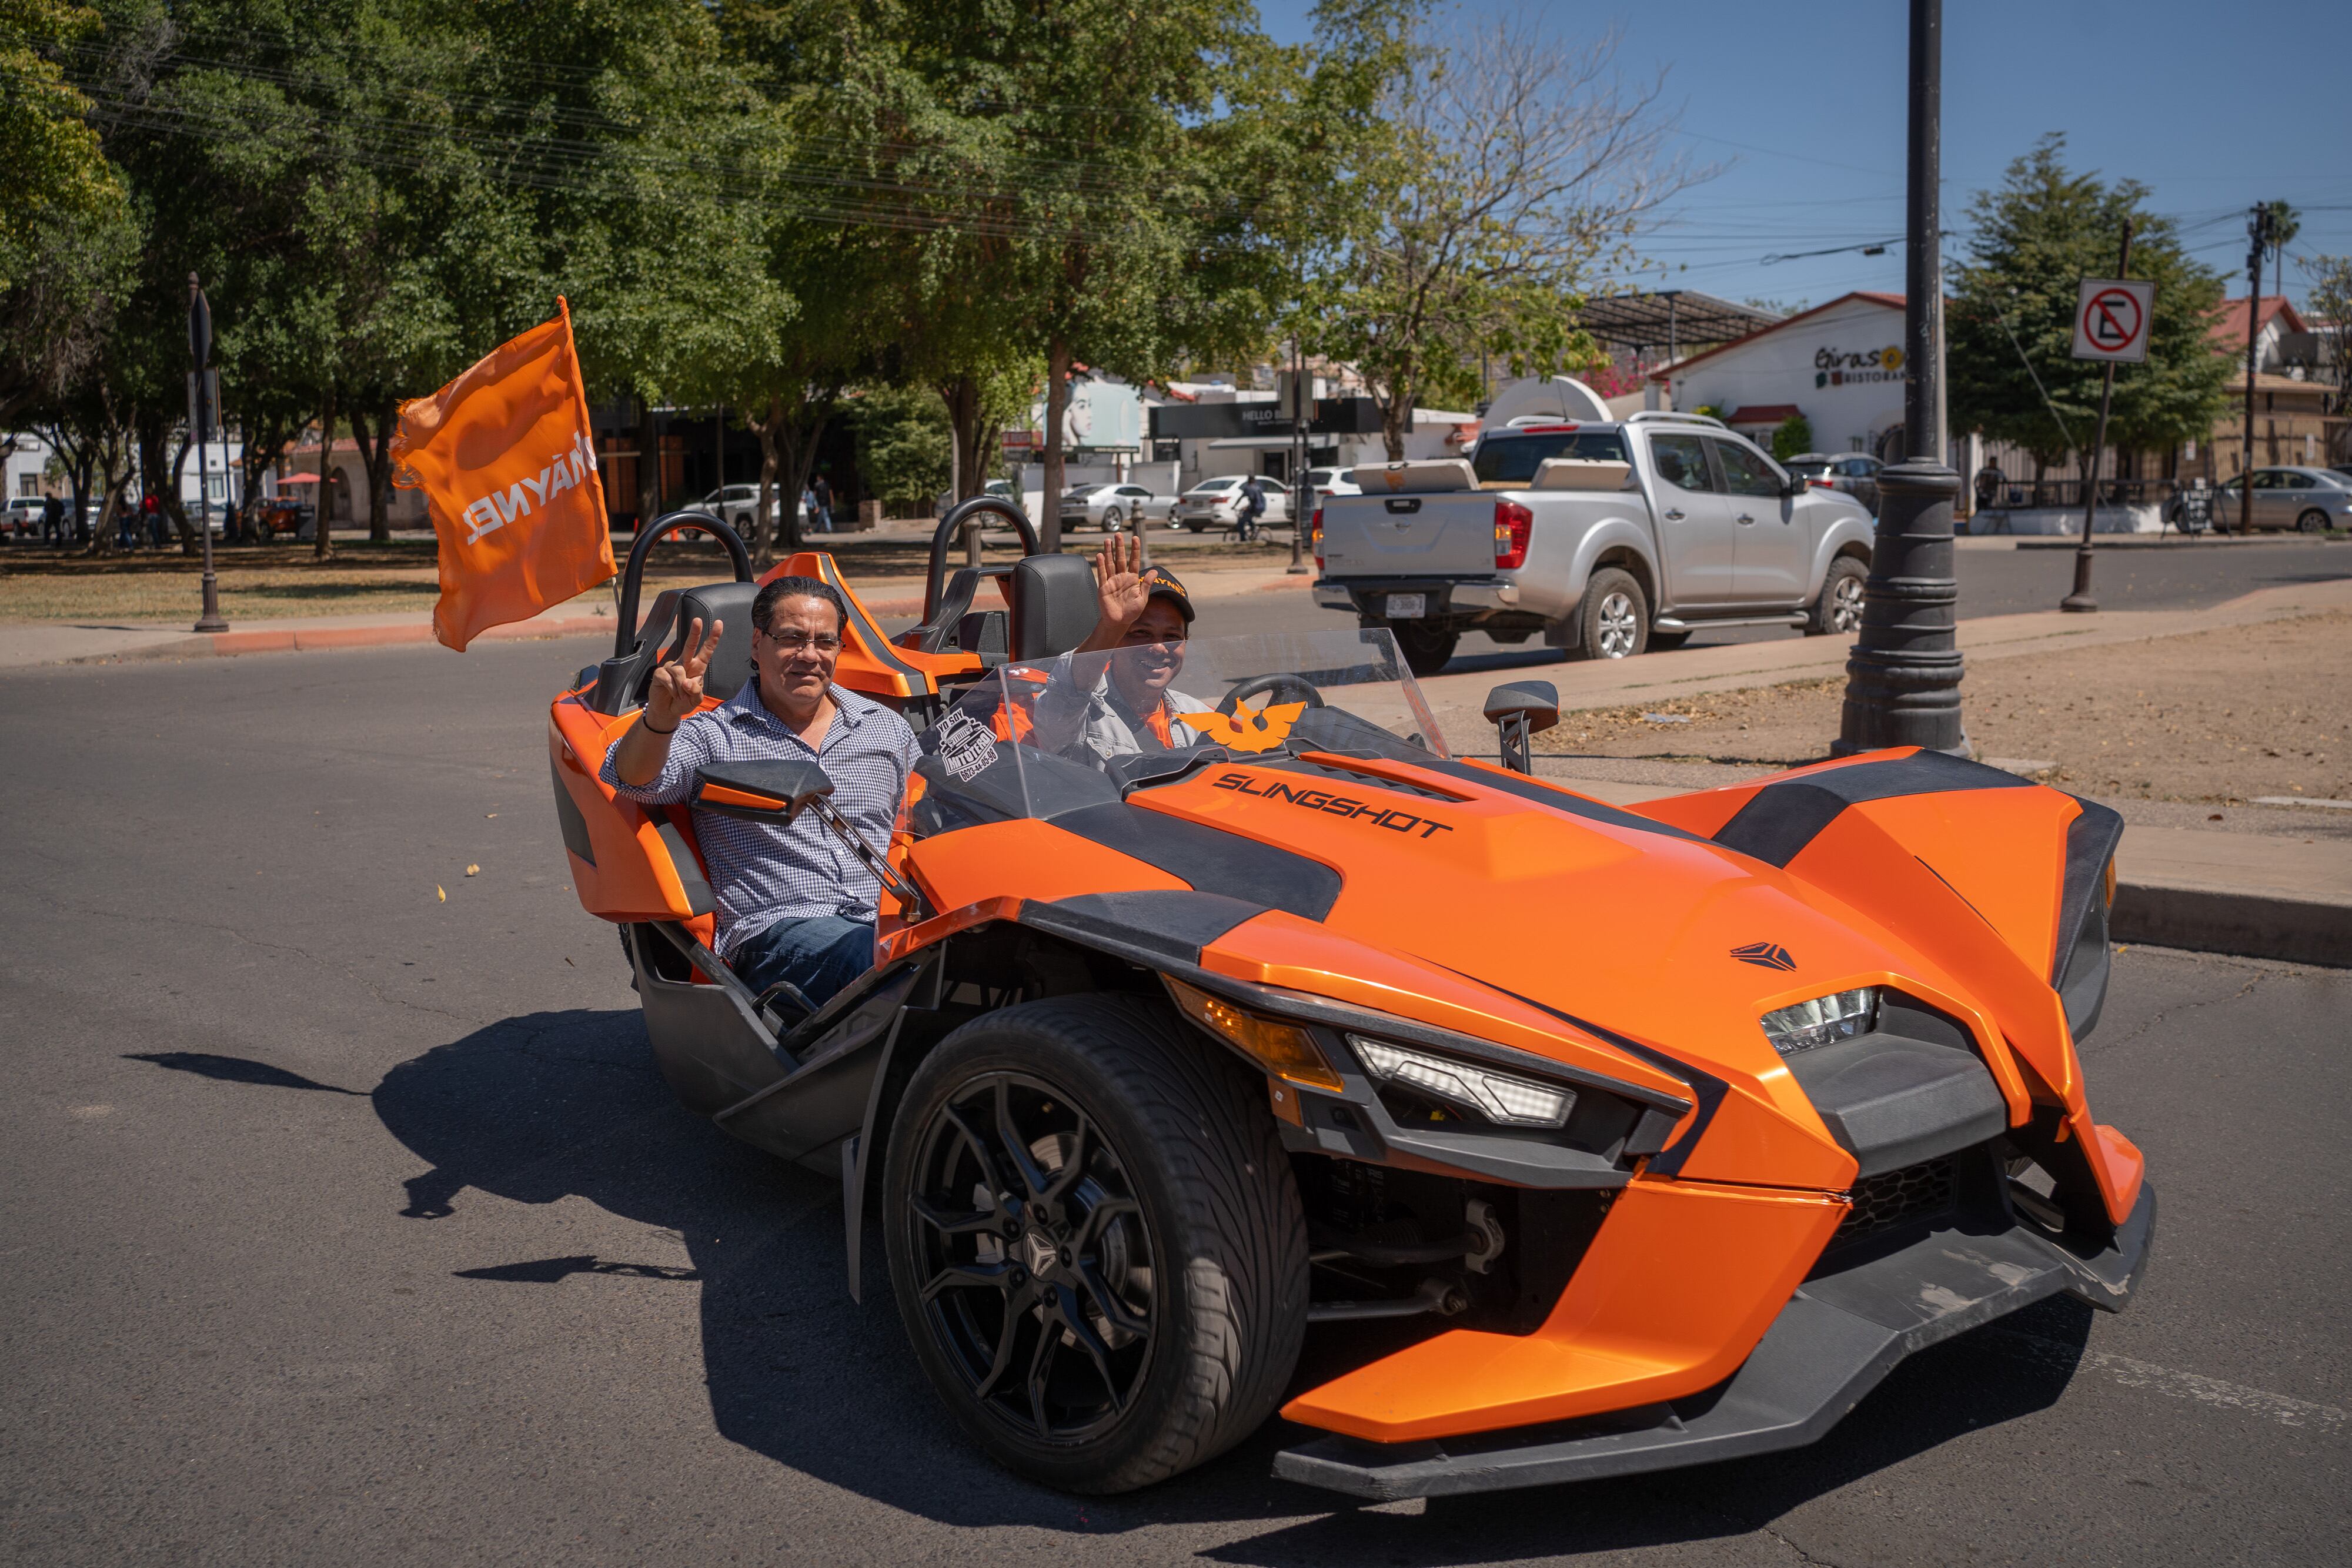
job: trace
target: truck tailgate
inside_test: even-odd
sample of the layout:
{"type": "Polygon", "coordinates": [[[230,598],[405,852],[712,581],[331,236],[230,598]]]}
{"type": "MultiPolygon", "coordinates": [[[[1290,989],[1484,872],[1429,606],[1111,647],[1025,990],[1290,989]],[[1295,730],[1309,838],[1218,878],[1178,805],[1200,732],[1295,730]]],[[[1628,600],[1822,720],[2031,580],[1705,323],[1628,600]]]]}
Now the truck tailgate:
{"type": "Polygon", "coordinates": [[[1324,503],[1323,542],[1326,575],[1336,577],[1411,577],[1493,574],[1495,498],[1476,491],[1396,497],[1370,496],[1331,497],[1324,503]]]}

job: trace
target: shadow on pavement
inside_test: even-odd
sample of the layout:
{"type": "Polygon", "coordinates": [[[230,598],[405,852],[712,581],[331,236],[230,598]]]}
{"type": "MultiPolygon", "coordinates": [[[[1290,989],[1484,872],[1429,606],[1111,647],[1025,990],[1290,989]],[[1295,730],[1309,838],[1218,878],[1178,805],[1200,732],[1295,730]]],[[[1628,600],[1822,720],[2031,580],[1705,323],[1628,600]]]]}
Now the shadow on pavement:
{"type": "MultiPolygon", "coordinates": [[[[1221,1562],[1268,1565],[1348,1561],[1437,1564],[1696,1540],[1748,1531],[1807,1500],[1973,1429],[2025,1416],[2053,1404],[2067,1383],[2066,1357],[2023,1360],[1969,1336],[1912,1360],[1816,1447],[1655,1477],[1431,1502],[1424,1516],[1366,1513],[1356,1500],[1271,1479],[1273,1453],[1310,1435],[1278,1419],[1221,1460],[1155,1489],[1121,1498],[1062,1497],[1007,1476],[979,1456],[945,1414],[918,1371],[877,1268],[864,1306],[846,1295],[838,1187],[736,1143],[676,1105],[655,1069],[635,1012],[573,1010],[517,1017],[394,1067],[373,1096],[383,1124],[433,1169],[407,1182],[406,1217],[427,1220],[454,1213],[476,1192],[530,1205],[582,1196],[617,1215],[680,1235],[692,1262],[686,1270],[569,1255],[459,1270],[461,1278],[562,1290],[596,1289],[584,1276],[613,1274],[699,1283],[704,1359],[714,1421],[722,1436],[777,1462],[914,1515],[954,1526],[1023,1524],[1091,1533],[1184,1522],[1268,1527],[1207,1553],[1221,1562]]],[[[2087,1308],[2048,1302],[2001,1325],[2079,1348],[2087,1333],[2087,1308]]]]}
{"type": "Polygon", "coordinates": [[[125,1053],[123,1060],[139,1061],[217,1081],[328,1092],[362,1098],[362,1092],[322,1083],[289,1071],[250,1059],[201,1052],[163,1051],[144,1053],[125,1053]]]}

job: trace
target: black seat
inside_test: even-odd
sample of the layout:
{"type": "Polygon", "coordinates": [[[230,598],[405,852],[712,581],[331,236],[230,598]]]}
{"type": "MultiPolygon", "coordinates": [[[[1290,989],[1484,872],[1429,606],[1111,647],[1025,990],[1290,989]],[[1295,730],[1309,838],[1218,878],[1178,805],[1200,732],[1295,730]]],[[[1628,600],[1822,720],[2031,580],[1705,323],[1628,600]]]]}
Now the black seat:
{"type": "Polygon", "coordinates": [[[630,653],[604,661],[599,667],[593,705],[597,712],[616,715],[643,705],[655,667],[682,653],[686,632],[695,619],[723,622],[719,643],[706,675],[706,693],[725,702],[735,695],[751,674],[751,609],[759,586],[751,582],[723,582],[661,592],[643,620],[635,646],[630,653]]]}
{"type": "Polygon", "coordinates": [[[1005,585],[1011,617],[1010,655],[1015,660],[1034,663],[1076,649],[1095,629],[1099,609],[1093,567],[1085,556],[1071,554],[1027,555],[1015,563],[1005,585]]]}
{"type": "Polygon", "coordinates": [[[715,622],[722,627],[718,647],[711,657],[705,680],[705,695],[722,701],[730,700],[751,675],[752,607],[760,586],[756,583],[730,581],[691,588],[681,592],[668,645],[661,655],[664,662],[682,654],[687,632],[697,618],[707,629],[715,622]]]}

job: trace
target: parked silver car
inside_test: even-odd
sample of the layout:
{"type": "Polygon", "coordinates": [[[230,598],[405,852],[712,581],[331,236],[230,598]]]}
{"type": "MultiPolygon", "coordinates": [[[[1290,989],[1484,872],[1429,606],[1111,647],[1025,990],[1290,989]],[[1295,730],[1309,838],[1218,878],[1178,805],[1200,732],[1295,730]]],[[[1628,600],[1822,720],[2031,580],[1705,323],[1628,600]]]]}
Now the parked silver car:
{"type": "MultiPolygon", "coordinates": [[[[2298,466],[2274,466],[2253,469],[2252,476],[2252,527],[2257,529],[2290,529],[2309,533],[2352,528],[2352,476],[2326,468],[2298,466]]],[[[2211,511],[2216,528],[2235,530],[2243,513],[2242,476],[2219,486],[2211,511]]]]}
{"type": "Polygon", "coordinates": [[[1091,484],[1074,486],[1064,492],[1059,509],[1063,528],[1095,527],[1113,532],[1139,517],[1149,522],[1167,522],[1178,500],[1173,497],[1159,496],[1147,486],[1132,484],[1091,484]]]}
{"type": "Polygon", "coordinates": [[[1877,476],[1884,465],[1874,457],[1859,454],[1832,455],[1806,453],[1786,459],[1780,466],[1815,487],[1834,490],[1853,496],[1874,517],[1879,510],[1880,496],[1877,476]]]}
{"type": "Polygon", "coordinates": [[[1710,418],[1652,412],[1570,428],[1496,431],[1482,436],[1472,457],[1356,469],[1364,495],[1329,497],[1318,509],[1317,602],[1392,629],[1416,674],[1442,669],[1464,631],[1475,629],[1502,643],[1521,643],[1536,635],[1586,658],[1617,658],[1679,644],[1703,626],[1775,624],[1843,635],[1858,628],[1874,525],[1852,496],[1811,486],[1710,418]]]}

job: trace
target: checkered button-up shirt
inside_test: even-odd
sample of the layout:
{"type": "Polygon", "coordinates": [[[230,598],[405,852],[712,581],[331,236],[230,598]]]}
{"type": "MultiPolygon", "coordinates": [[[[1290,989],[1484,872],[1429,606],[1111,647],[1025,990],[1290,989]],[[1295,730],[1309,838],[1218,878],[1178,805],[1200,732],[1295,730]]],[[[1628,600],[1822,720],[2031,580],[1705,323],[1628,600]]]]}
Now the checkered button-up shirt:
{"type": "MultiPolygon", "coordinates": [[[[647,785],[622,783],[610,752],[600,775],[619,795],[648,805],[683,803],[694,789],[697,768],[708,763],[772,758],[816,758],[836,787],[830,802],[869,844],[881,851],[890,841],[908,775],[920,754],[914,734],[898,714],[835,685],[830,690],[837,713],[815,749],[762,704],[754,677],[722,706],[681,720],[659,776],[647,785]]],[[[717,899],[720,956],[730,956],[744,941],[781,919],[835,915],[871,922],[877,917],[879,883],[812,810],[783,826],[752,822],[697,810],[693,823],[717,899]]]]}

